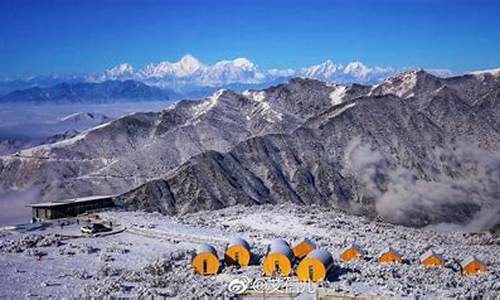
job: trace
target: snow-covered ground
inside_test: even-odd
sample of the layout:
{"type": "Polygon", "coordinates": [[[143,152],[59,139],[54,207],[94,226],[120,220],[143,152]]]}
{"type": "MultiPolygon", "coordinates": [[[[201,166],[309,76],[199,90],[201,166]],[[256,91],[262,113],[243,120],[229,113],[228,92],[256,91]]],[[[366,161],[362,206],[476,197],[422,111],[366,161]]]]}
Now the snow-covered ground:
{"type": "Polygon", "coordinates": [[[111,211],[98,214],[101,218],[112,222],[116,234],[100,237],[80,236],[76,219],[65,220],[68,224],[61,228],[58,222],[41,226],[35,224],[12,230],[0,230],[0,267],[4,273],[0,277],[0,298],[45,297],[49,296],[62,297],[119,295],[132,297],[155,295],[185,299],[200,296],[228,295],[228,284],[235,279],[248,278],[261,281],[260,261],[270,240],[281,237],[293,244],[303,237],[311,238],[322,248],[332,252],[336,260],[328,281],[312,288],[327,293],[405,297],[422,296],[436,298],[482,295],[496,297],[500,296],[500,236],[490,233],[440,232],[408,228],[369,220],[314,206],[306,207],[286,205],[248,207],[238,206],[216,211],[169,217],[154,213],[111,211]],[[209,243],[216,247],[222,259],[225,242],[233,236],[241,236],[250,241],[255,258],[252,266],[242,269],[223,267],[220,274],[214,277],[195,276],[190,267],[190,253],[199,243],[209,243]],[[489,273],[477,276],[465,277],[460,274],[459,261],[472,254],[477,256],[489,267],[489,273]],[[344,263],[337,259],[337,253],[343,246],[355,241],[368,252],[367,259],[352,263],[344,263]],[[446,258],[446,267],[441,269],[426,269],[418,265],[418,256],[431,247],[446,258]],[[399,250],[404,259],[402,264],[381,266],[374,259],[375,255],[389,245],[399,250]]]}

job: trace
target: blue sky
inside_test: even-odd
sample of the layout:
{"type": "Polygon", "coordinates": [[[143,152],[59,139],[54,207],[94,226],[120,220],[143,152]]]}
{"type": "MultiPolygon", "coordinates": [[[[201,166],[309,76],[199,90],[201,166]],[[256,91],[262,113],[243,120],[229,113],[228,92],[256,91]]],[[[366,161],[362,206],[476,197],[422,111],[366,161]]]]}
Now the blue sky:
{"type": "Polygon", "coordinates": [[[44,1],[2,0],[0,4],[0,76],[11,77],[40,74],[97,72],[123,62],[139,67],[145,64],[165,60],[175,61],[188,52],[210,64],[222,59],[246,57],[265,68],[296,68],[318,63],[328,59],[341,63],[359,60],[370,65],[401,67],[447,68],[459,71],[500,67],[500,1],[486,0],[387,0],[373,1],[279,0],[159,1],[70,1],[44,1]]]}

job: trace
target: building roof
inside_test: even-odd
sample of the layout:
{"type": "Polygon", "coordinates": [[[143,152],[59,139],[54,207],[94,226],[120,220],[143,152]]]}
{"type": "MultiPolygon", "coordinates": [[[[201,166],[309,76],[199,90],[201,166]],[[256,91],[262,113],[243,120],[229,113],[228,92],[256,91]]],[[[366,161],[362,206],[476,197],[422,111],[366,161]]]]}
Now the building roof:
{"type": "Polygon", "coordinates": [[[420,262],[422,262],[428,258],[432,256],[434,256],[443,261],[444,261],[443,257],[435,252],[433,249],[430,249],[425,252],[419,257],[420,262]]]}
{"type": "Polygon", "coordinates": [[[479,263],[484,265],[481,260],[480,260],[476,257],[472,255],[467,257],[461,262],[462,269],[463,268],[472,262],[475,261],[479,262],[479,263]]]}
{"type": "Polygon", "coordinates": [[[75,204],[94,201],[112,198],[116,197],[116,195],[103,195],[99,196],[95,196],[83,197],[68,199],[61,200],[59,201],[40,203],[34,203],[26,205],[26,206],[31,207],[54,207],[58,206],[75,204]]]}

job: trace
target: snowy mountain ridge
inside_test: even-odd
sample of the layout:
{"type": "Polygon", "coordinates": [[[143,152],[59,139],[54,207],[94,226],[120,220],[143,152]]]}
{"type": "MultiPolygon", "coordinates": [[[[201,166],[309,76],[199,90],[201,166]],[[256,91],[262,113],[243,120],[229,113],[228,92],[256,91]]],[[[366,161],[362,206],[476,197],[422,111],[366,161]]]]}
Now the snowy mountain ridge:
{"type": "Polygon", "coordinates": [[[391,75],[397,74],[398,70],[393,68],[369,67],[358,61],[352,62],[346,65],[336,64],[332,60],[327,60],[323,63],[296,70],[292,69],[271,69],[267,70],[260,67],[246,58],[240,57],[233,60],[223,60],[211,65],[204,64],[190,54],[186,54],[177,62],[164,61],[157,64],[149,64],[136,72],[130,64],[121,64],[105,71],[101,74],[90,78],[94,80],[113,80],[126,78],[144,81],[149,84],[170,88],[182,85],[190,85],[214,87],[237,83],[250,84],[265,83],[281,77],[303,77],[343,83],[376,83],[391,75]]]}
{"type": "Polygon", "coordinates": [[[354,84],[349,87],[300,77],[262,90],[249,90],[243,93],[223,89],[200,101],[184,100],[158,113],[137,113],[123,117],[86,131],[70,139],[21,151],[18,156],[0,157],[0,193],[40,188],[39,200],[102,194],[125,193],[121,199],[124,206],[171,214],[214,209],[237,204],[292,203],[303,205],[315,204],[373,216],[380,216],[391,222],[415,226],[423,226],[441,222],[466,223],[476,218],[481,219],[486,229],[495,224],[491,212],[500,211],[497,194],[498,172],[494,171],[500,164],[500,124],[497,117],[500,112],[500,77],[490,73],[441,78],[418,69],[392,77],[375,86],[354,84]]]}
{"type": "MultiPolygon", "coordinates": [[[[62,83],[102,83],[110,81],[136,81],[150,86],[172,91],[175,99],[206,97],[221,88],[226,88],[241,92],[246,89],[260,89],[284,82],[294,77],[311,78],[333,83],[350,85],[355,83],[372,85],[377,84],[388,78],[415,69],[410,67],[395,68],[391,67],[369,66],[359,61],[355,61],[345,64],[339,64],[329,59],[319,64],[301,68],[267,69],[261,67],[247,58],[241,57],[230,60],[222,60],[210,65],[202,62],[190,54],[186,54],[180,60],[175,62],[165,61],[147,64],[137,69],[129,63],[123,63],[98,73],[66,76],[62,75],[37,76],[24,80],[6,80],[0,81],[0,95],[32,88],[50,88],[62,83]]],[[[449,77],[461,74],[447,69],[430,69],[425,71],[440,77],[449,77]]],[[[469,74],[496,73],[498,69],[472,72],[469,74]]]]}

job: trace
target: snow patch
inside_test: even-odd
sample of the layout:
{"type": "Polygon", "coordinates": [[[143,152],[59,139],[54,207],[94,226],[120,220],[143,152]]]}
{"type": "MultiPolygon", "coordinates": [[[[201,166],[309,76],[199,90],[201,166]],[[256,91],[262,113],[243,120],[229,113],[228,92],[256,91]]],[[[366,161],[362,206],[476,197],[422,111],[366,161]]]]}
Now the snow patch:
{"type": "Polygon", "coordinates": [[[266,97],[265,91],[251,91],[247,90],[243,92],[243,95],[255,101],[260,102],[264,101],[266,97]]]}
{"type": "Polygon", "coordinates": [[[107,119],[109,119],[106,115],[97,113],[83,112],[77,112],[75,113],[74,113],[58,119],[59,122],[76,122],[91,121],[95,121],[95,120],[99,121],[103,121],[107,119]]]}
{"type": "MultiPolygon", "coordinates": [[[[273,109],[269,103],[265,102],[266,98],[266,95],[264,91],[247,91],[249,90],[243,92],[243,95],[250,99],[255,101],[258,103],[255,108],[252,112],[252,114],[258,114],[263,115],[266,121],[270,123],[280,122],[283,118],[283,114],[273,109]]],[[[247,116],[247,120],[250,120],[251,118],[247,116]]]]}
{"type": "Polygon", "coordinates": [[[265,102],[259,102],[259,103],[254,111],[254,113],[261,114],[267,122],[272,123],[274,123],[282,120],[283,118],[283,114],[279,112],[278,112],[271,107],[269,103],[265,102]]]}
{"type": "Polygon", "coordinates": [[[341,104],[346,93],[347,87],[345,86],[337,86],[335,90],[329,94],[329,97],[331,100],[332,105],[336,105],[341,104]]]}
{"type": "Polygon", "coordinates": [[[500,75],[500,68],[495,68],[497,69],[482,70],[470,72],[469,74],[478,75],[484,74],[487,73],[491,73],[493,75],[500,75]]]}
{"type": "Polygon", "coordinates": [[[349,104],[348,104],[335,112],[333,116],[334,117],[338,116],[346,111],[351,108],[355,106],[357,104],[354,102],[349,104]]]}
{"type": "Polygon", "coordinates": [[[227,90],[224,89],[220,89],[211,96],[206,99],[199,104],[193,107],[193,117],[191,118],[195,119],[204,114],[205,114],[216,105],[217,101],[222,94],[227,90]]]}

